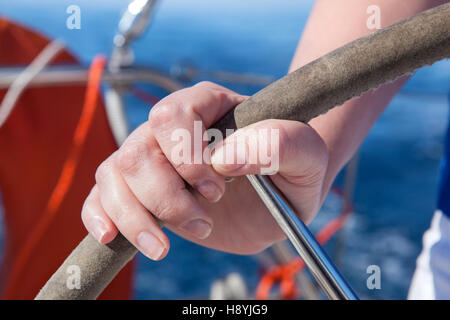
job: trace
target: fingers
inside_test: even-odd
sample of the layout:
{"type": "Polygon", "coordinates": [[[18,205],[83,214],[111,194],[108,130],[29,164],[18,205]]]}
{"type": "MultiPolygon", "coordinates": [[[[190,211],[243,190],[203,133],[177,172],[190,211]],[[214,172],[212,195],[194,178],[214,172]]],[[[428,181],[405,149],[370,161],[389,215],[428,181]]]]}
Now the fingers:
{"type": "Polygon", "coordinates": [[[114,156],[114,164],[119,170],[125,182],[142,205],[156,217],[170,225],[185,231],[200,239],[208,237],[212,229],[212,220],[209,216],[200,206],[192,194],[186,188],[185,182],[177,173],[160,149],[147,122],[137,129],[127,140],[114,156]]]}
{"type": "Polygon", "coordinates": [[[104,210],[101,204],[98,191],[98,187],[94,186],[91,191],[84,203],[81,216],[82,216],[82,220],[86,228],[100,243],[105,244],[113,240],[117,234],[118,231],[111,219],[108,216],[104,210]]]}
{"type": "Polygon", "coordinates": [[[169,246],[169,240],[160,228],[157,222],[148,211],[136,198],[127,185],[110,157],[97,169],[96,176],[96,180],[99,191],[99,196],[102,207],[111,220],[120,231],[134,246],[151,259],[156,260],[162,259],[167,253],[169,246]]]}
{"type": "Polygon", "coordinates": [[[223,177],[215,172],[210,165],[209,154],[207,148],[208,142],[204,133],[206,129],[222,117],[225,113],[244,100],[246,98],[213,83],[203,82],[191,88],[181,90],[164,99],[153,108],[149,116],[149,121],[156,140],[162,151],[180,176],[209,201],[217,203],[225,192],[225,182],[223,177]]]}
{"type": "Polygon", "coordinates": [[[154,260],[162,259],[167,253],[169,248],[169,240],[159,226],[155,217],[171,227],[189,234],[199,239],[206,239],[210,234],[213,227],[212,219],[200,205],[195,197],[186,187],[186,182],[210,202],[217,202],[222,196],[225,189],[224,177],[215,171],[207,160],[203,158],[208,143],[208,139],[202,139],[205,129],[222,117],[225,113],[246,98],[238,95],[227,89],[211,83],[202,83],[191,88],[179,91],[162,100],[158,105],[153,108],[148,121],[135,130],[118,150],[98,168],[96,175],[96,185],[85,203],[82,213],[82,217],[87,229],[102,243],[110,242],[120,232],[145,255],[154,260]],[[187,138],[181,144],[188,143],[188,148],[184,148],[182,161],[173,156],[180,142],[173,138],[176,130],[187,138]],[[200,146],[195,145],[196,135],[200,135],[200,146]],[[195,160],[200,155],[200,161],[195,160]]]}

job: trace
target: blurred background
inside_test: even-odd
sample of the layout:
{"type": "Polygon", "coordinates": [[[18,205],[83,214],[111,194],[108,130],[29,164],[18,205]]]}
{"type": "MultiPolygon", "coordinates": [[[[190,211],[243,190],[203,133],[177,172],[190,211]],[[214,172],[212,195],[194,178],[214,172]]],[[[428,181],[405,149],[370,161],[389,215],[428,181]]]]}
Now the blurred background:
{"type": "MultiPolygon", "coordinates": [[[[362,299],[404,299],[415,267],[415,260],[420,251],[422,234],[428,227],[436,203],[439,166],[443,151],[444,135],[448,119],[448,93],[450,89],[450,62],[444,61],[418,71],[394,100],[372,130],[360,150],[358,171],[354,196],[354,213],[342,231],[345,235],[338,259],[339,268],[362,299]],[[381,290],[369,290],[366,285],[368,265],[380,265],[382,278],[381,290]]],[[[266,0],[190,0],[163,0],[158,2],[150,27],[132,44],[136,64],[154,67],[174,76],[180,76],[180,71],[187,68],[204,70],[182,84],[189,85],[201,80],[212,80],[243,94],[252,94],[262,88],[263,83],[282,77],[286,72],[314,1],[266,0]],[[247,83],[214,76],[211,72],[217,70],[260,77],[261,82],[247,83]]],[[[213,282],[233,272],[239,273],[253,294],[261,275],[260,258],[227,254],[196,246],[170,233],[172,248],[167,258],[160,262],[152,262],[139,255],[135,295],[136,299],[164,299],[207,298],[213,282]]],[[[63,39],[68,48],[87,66],[98,52],[110,56],[119,20],[128,4],[127,0],[66,1],[0,0],[0,14],[53,38],[63,39]],[[74,3],[81,8],[81,29],[69,30],[66,26],[66,8],[74,3]]],[[[147,119],[149,106],[132,96],[126,96],[127,116],[131,129],[147,119]]],[[[331,195],[310,228],[317,230],[340,210],[340,201],[331,195]]],[[[336,250],[334,237],[325,247],[332,258],[336,250]]],[[[343,177],[339,177],[336,184],[342,184],[343,177]]]]}

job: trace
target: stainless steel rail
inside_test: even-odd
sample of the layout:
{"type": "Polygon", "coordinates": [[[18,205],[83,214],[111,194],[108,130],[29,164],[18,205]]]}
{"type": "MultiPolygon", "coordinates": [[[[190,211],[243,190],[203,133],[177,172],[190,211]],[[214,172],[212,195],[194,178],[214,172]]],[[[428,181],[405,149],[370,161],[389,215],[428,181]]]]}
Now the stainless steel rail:
{"type": "MultiPolygon", "coordinates": [[[[120,70],[120,74],[106,70],[103,75],[103,80],[107,82],[125,86],[135,82],[140,82],[155,83],[159,85],[170,92],[183,88],[180,83],[159,71],[148,67],[128,67],[120,70]]],[[[76,66],[67,66],[65,67],[49,67],[43,70],[30,81],[29,87],[46,86],[59,86],[80,84],[85,85],[88,77],[88,69],[76,66]]],[[[0,68],[0,89],[8,88],[24,68],[0,68]]]]}
{"type": "Polygon", "coordinates": [[[337,300],[358,300],[357,296],[339,272],[331,260],[304,223],[299,219],[292,208],[284,198],[281,193],[271,181],[268,176],[256,175],[247,175],[248,179],[274,218],[295,248],[300,256],[303,260],[320,286],[330,299],[337,300]]]}

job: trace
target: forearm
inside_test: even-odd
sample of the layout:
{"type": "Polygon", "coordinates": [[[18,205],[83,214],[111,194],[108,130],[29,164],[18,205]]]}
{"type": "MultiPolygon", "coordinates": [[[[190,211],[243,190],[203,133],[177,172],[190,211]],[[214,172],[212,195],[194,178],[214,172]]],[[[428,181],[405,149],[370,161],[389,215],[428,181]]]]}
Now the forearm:
{"type": "MultiPolygon", "coordinates": [[[[311,14],[291,65],[290,72],[345,44],[372,32],[367,26],[367,20],[369,16],[366,9],[371,5],[377,5],[381,10],[381,27],[387,26],[435,6],[447,2],[443,0],[415,0],[403,1],[381,0],[318,0],[311,14]]],[[[329,152],[329,163],[323,190],[324,196],[339,171],[352,156],[368,133],[373,124],[408,78],[404,77],[392,83],[382,86],[378,89],[367,93],[359,98],[350,100],[346,103],[311,121],[310,125],[318,132],[327,145],[329,152]]]]}

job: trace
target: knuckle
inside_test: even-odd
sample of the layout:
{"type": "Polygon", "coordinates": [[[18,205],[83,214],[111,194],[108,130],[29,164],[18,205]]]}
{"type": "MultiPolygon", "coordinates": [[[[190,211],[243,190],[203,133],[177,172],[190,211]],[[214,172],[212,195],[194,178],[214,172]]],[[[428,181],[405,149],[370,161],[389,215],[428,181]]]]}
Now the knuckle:
{"type": "Polygon", "coordinates": [[[218,106],[220,109],[224,107],[225,106],[232,104],[237,104],[233,102],[234,96],[229,93],[229,92],[219,90],[215,90],[210,93],[211,104],[214,105],[218,106]]]}
{"type": "Polygon", "coordinates": [[[184,169],[188,166],[187,165],[185,162],[181,161],[174,161],[172,162],[171,163],[172,167],[180,174],[183,174],[186,170],[184,169]]]}
{"type": "Polygon", "coordinates": [[[173,162],[172,165],[176,172],[185,180],[189,183],[193,183],[198,180],[203,176],[206,174],[206,169],[205,171],[201,164],[188,163],[182,162],[173,162]]]}
{"type": "Polygon", "coordinates": [[[193,102],[187,102],[183,105],[183,109],[184,113],[185,113],[189,115],[197,114],[199,119],[201,119],[201,117],[198,111],[198,104],[197,104],[193,102]]]}
{"type": "Polygon", "coordinates": [[[205,88],[213,87],[217,87],[218,85],[210,81],[202,81],[198,82],[198,83],[193,86],[195,87],[205,88]]]}
{"type": "Polygon", "coordinates": [[[119,229],[123,229],[123,227],[128,226],[133,226],[136,222],[136,218],[140,214],[135,210],[133,205],[131,205],[120,198],[120,194],[112,205],[112,203],[105,207],[105,211],[106,215],[110,218],[119,229]]]}
{"type": "Polygon", "coordinates": [[[96,170],[95,175],[95,179],[98,184],[105,180],[105,179],[109,173],[110,167],[109,160],[105,160],[105,161],[100,164],[100,165],[96,170]]]}
{"type": "Polygon", "coordinates": [[[165,199],[160,199],[153,210],[152,213],[159,219],[166,222],[171,223],[175,216],[176,216],[177,212],[176,208],[172,201],[165,199]]]}
{"type": "Polygon", "coordinates": [[[132,226],[135,222],[135,214],[131,213],[128,206],[121,204],[117,210],[108,214],[113,221],[114,221],[116,225],[121,226],[132,226]]]}
{"type": "Polygon", "coordinates": [[[125,145],[120,149],[115,158],[116,164],[120,170],[120,171],[128,173],[136,172],[139,168],[142,162],[147,156],[148,152],[147,147],[145,143],[132,143],[128,145],[125,145]]]}
{"type": "Polygon", "coordinates": [[[152,108],[149,114],[149,122],[151,126],[155,128],[160,126],[166,124],[176,118],[178,111],[177,104],[167,103],[161,103],[157,105],[152,108]]]}
{"type": "Polygon", "coordinates": [[[216,91],[215,94],[216,100],[222,105],[223,105],[228,101],[236,95],[232,94],[228,93],[230,92],[222,91],[216,91]]]}
{"type": "MultiPolygon", "coordinates": [[[[165,197],[160,199],[155,204],[151,211],[154,216],[163,221],[176,226],[182,223],[181,219],[182,220],[185,213],[190,211],[189,206],[183,197],[179,197],[178,201],[173,201],[173,198],[165,197]]],[[[184,186],[175,192],[179,192],[185,190],[184,186]]],[[[172,191],[167,194],[173,194],[175,193],[172,191]]]]}

